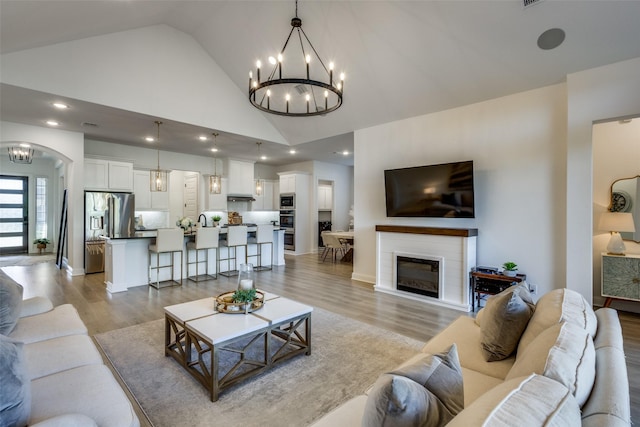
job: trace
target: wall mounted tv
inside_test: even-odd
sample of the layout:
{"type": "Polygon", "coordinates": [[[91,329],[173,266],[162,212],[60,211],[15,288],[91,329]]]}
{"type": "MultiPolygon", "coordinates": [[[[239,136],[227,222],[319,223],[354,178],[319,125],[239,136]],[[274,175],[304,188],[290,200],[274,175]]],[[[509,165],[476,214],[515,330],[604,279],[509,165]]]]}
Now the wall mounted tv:
{"type": "Polygon", "coordinates": [[[387,217],[434,217],[457,218],[475,218],[474,199],[473,161],[465,161],[451,163],[396,169],[384,170],[385,182],[386,207],[387,217]]]}

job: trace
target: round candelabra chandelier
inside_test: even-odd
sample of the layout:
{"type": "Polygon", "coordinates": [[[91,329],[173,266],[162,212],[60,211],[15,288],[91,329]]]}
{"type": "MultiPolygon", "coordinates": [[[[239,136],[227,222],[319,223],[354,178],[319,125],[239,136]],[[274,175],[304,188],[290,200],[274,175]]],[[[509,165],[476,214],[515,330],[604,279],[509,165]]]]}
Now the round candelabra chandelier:
{"type": "Polygon", "coordinates": [[[302,28],[302,21],[298,16],[298,6],[296,1],[295,16],[291,21],[292,28],[280,52],[276,55],[268,57],[268,62],[272,67],[265,80],[261,72],[263,64],[259,59],[256,63],[256,74],[249,73],[249,101],[257,108],[265,112],[284,116],[297,117],[324,115],[337,109],[343,104],[344,73],[340,73],[339,80],[334,79],[334,65],[331,61],[327,67],[302,28]],[[289,45],[293,35],[299,43],[299,52],[293,52],[294,48],[289,45]],[[286,47],[290,47],[289,51],[285,53],[286,47]],[[300,59],[296,61],[298,54],[300,59]]]}

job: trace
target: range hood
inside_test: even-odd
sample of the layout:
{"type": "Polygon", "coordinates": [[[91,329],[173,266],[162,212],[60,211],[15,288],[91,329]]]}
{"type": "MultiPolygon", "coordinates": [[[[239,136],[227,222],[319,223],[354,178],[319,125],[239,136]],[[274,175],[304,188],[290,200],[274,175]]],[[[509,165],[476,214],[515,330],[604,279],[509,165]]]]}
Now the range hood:
{"type": "Polygon", "coordinates": [[[234,202],[249,202],[256,201],[254,197],[250,195],[238,194],[229,194],[227,197],[227,201],[234,202]]]}

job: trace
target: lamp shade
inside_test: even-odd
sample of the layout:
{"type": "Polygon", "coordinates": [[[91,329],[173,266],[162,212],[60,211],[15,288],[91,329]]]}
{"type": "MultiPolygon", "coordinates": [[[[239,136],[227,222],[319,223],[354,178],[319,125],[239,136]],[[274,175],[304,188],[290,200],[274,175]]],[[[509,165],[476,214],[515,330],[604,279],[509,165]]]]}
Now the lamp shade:
{"type": "Polygon", "coordinates": [[[604,212],[600,217],[599,228],[600,230],[612,232],[635,232],[634,220],[631,213],[619,212],[604,212]]]}

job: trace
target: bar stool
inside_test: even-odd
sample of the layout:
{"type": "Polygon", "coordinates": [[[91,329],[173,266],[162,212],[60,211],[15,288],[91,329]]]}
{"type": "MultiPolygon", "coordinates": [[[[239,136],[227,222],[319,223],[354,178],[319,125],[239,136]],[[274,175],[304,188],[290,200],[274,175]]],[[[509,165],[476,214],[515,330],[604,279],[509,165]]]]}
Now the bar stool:
{"type": "Polygon", "coordinates": [[[257,226],[256,237],[251,239],[250,239],[249,243],[254,243],[258,246],[256,248],[257,254],[254,256],[257,257],[257,264],[254,270],[259,271],[272,270],[273,254],[273,225],[269,224],[259,224],[257,226]],[[271,260],[269,265],[265,266],[262,265],[262,247],[266,244],[271,245],[271,260]]]}
{"type": "Polygon", "coordinates": [[[149,245],[149,254],[156,254],[156,267],[150,267],[151,270],[156,269],[156,280],[155,284],[150,281],[149,285],[157,289],[160,289],[159,275],[160,269],[170,267],[171,269],[171,280],[179,285],[182,284],[183,249],[184,231],[180,228],[168,228],[164,229],[158,229],[155,244],[149,245]],[[174,277],[174,255],[176,252],[180,252],[180,282],[176,281],[174,277]],[[159,255],[162,253],[170,253],[171,261],[170,265],[160,265],[159,260],[159,255]]]}
{"type": "Polygon", "coordinates": [[[201,227],[196,229],[195,241],[189,241],[187,244],[187,271],[188,279],[197,282],[210,278],[217,279],[217,269],[215,275],[208,274],[209,256],[208,258],[209,249],[216,249],[216,260],[219,258],[217,253],[219,244],[219,229],[214,227],[201,227]],[[199,256],[200,250],[204,250],[205,254],[205,270],[204,279],[201,279],[199,273],[199,256]],[[195,263],[196,271],[196,276],[189,276],[189,266],[195,263]],[[189,262],[189,250],[195,250],[195,262],[189,262]]]}
{"type": "Polygon", "coordinates": [[[231,260],[234,260],[234,267],[237,267],[237,249],[239,247],[244,246],[244,261],[240,264],[246,264],[247,256],[246,257],[247,241],[247,226],[229,226],[227,229],[227,242],[221,246],[228,248],[227,253],[227,258],[220,258],[218,255],[217,264],[217,271],[224,276],[229,277],[238,275],[238,269],[231,270],[231,260]],[[220,272],[220,261],[224,261],[228,261],[228,270],[224,272],[220,272]],[[231,250],[233,247],[233,257],[231,257],[231,250]]]}

